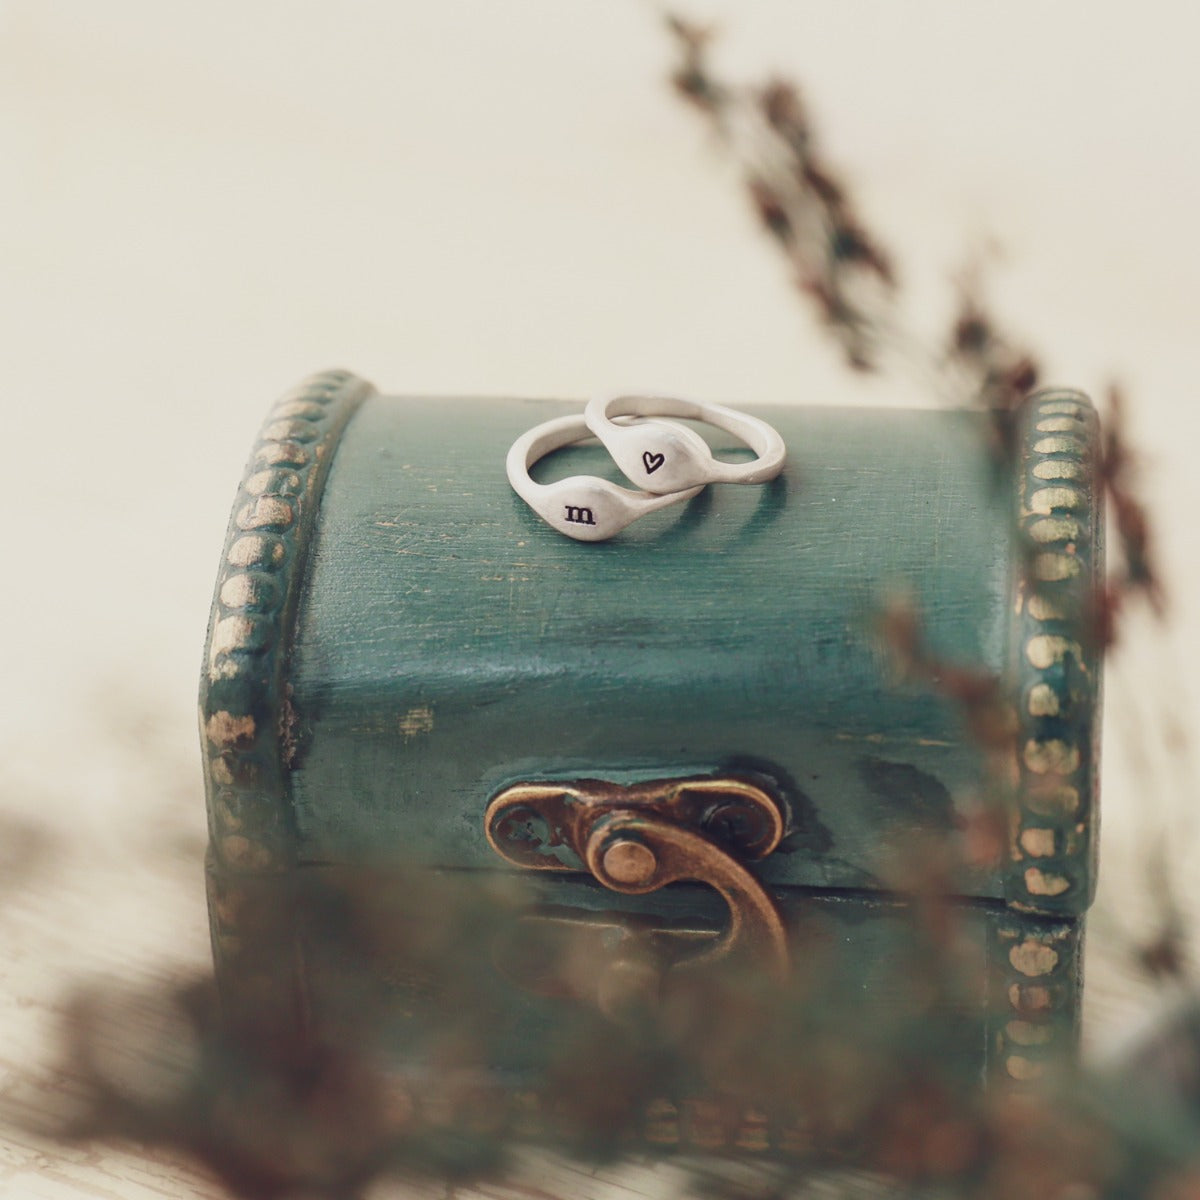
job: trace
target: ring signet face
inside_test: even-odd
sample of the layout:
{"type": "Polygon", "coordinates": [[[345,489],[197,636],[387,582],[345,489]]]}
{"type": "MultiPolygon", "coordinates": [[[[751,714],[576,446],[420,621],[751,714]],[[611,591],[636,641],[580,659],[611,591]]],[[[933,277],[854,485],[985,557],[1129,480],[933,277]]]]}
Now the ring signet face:
{"type": "Polygon", "coordinates": [[[711,470],[713,456],[708,444],[694,431],[676,423],[651,419],[644,419],[624,425],[614,425],[606,440],[606,447],[625,476],[647,490],[657,493],[673,492],[706,483],[711,470]]]}
{"type": "Polygon", "coordinates": [[[509,482],[518,495],[544,520],[560,533],[580,541],[601,541],[611,537],[642,515],[691,498],[702,489],[698,486],[662,494],[644,490],[634,491],[597,476],[577,475],[546,484],[535,482],[528,472],[532,464],[555,450],[592,437],[583,415],[555,418],[526,432],[510,448],[506,463],[509,482]]]}
{"type": "Polygon", "coordinates": [[[609,538],[632,522],[639,513],[633,512],[618,486],[597,477],[573,476],[544,486],[534,507],[543,518],[558,531],[578,540],[597,541],[609,538]]]}
{"type": "Polygon", "coordinates": [[[710,483],[762,484],[775,478],[782,470],[787,451],[778,432],[761,419],[726,407],[673,397],[645,395],[619,395],[593,398],[585,409],[585,420],[629,480],[646,491],[660,495],[710,483]],[[700,421],[734,435],[756,454],[754,461],[733,463],[717,459],[706,441],[694,430],[664,417],[700,421]]]}

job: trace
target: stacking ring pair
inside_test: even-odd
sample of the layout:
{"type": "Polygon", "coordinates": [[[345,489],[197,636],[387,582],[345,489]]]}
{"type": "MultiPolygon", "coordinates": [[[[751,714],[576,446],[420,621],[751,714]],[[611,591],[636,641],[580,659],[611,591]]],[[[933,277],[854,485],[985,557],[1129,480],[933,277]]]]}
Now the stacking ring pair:
{"type": "Polygon", "coordinates": [[[672,397],[619,395],[591,400],[582,415],[557,418],[529,430],[514,443],[507,456],[507,477],[515,492],[552,527],[571,538],[587,541],[605,540],[645,514],[695,496],[707,483],[764,483],[778,476],[784,464],[785,446],[778,432],[764,421],[729,408],[672,397]],[[601,441],[625,476],[641,490],[628,489],[596,476],[573,476],[547,484],[536,483],[529,474],[532,465],[550,452],[594,436],[601,441]],[[748,463],[729,463],[716,459],[707,443],[694,430],[659,417],[691,419],[713,425],[743,440],[758,456],[748,463]]]}

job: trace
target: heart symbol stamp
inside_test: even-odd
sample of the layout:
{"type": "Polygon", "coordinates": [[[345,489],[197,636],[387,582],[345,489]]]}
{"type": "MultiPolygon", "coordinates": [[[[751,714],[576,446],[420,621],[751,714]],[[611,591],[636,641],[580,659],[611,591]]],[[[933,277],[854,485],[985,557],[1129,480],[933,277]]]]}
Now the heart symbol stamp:
{"type": "Polygon", "coordinates": [[[642,457],[642,461],[647,473],[652,474],[664,464],[665,460],[665,456],[661,453],[654,454],[648,451],[644,451],[642,457]]]}

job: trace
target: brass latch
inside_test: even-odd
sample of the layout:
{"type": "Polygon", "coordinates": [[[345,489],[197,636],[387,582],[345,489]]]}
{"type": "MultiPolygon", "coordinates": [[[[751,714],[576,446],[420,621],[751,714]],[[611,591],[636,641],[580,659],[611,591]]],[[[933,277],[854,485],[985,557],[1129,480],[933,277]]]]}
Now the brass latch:
{"type": "Polygon", "coordinates": [[[764,785],[747,778],[730,776],[656,780],[627,786],[599,780],[516,783],[493,797],[485,812],[485,831],[492,848],[507,861],[523,868],[566,871],[586,869],[607,888],[620,893],[643,894],[684,879],[711,885],[726,901],[730,914],[729,927],[714,947],[688,960],[688,966],[708,963],[734,952],[753,954],[772,977],[781,978],[788,968],[786,927],[771,897],[739,860],[758,860],[773,852],[786,831],[785,810],[764,785]]]}

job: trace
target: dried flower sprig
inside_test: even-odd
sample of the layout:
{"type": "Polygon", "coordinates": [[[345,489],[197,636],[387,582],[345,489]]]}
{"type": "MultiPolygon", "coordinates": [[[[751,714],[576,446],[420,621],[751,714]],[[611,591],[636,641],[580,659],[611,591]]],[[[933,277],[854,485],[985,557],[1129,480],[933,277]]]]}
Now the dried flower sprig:
{"type": "MultiPolygon", "coordinates": [[[[939,394],[960,402],[965,398],[990,415],[991,449],[1001,464],[1012,460],[1016,410],[1044,375],[1037,355],[1003,330],[985,302],[981,263],[977,257],[957,278],[958,303],[951,327],[941,347],[930,347],[906,329],[900,315],[898,279],[892,256],[867,228],[844,181],[823,155],[797,85],[777,78],[759,87],[739,88],[716,77],[710,63],[713,30],[670,14],[666,21],[680,56],[671,77],[674,89],[705,117],[742,168],[749,199],[762,227],[785,255],[798,290],[815,303],[822,324],[835,335],[851,367],[872,372],[884,368],[884,350],[896,350],[895,365],[918,372],[939,394]]],[[[1117,533],[1118,563],[1096,612],[1095,635],[1103,647],[1115,641],[1120,612],[1131,596],[1143,596],[1156,614],[1165,611],[1165,590],[1153,559],[1151,526],[1145,505],[1137,494],[1123,420],[1123,392],[1114,386],[1108,393],[1104,459],[1098,476],[1110,504],[1117,533]]]]}
{"type": "Polygon", "coordinates": [[[1116,535],[1117,560],[1110,574],[1097,619],[1097,637],[1101,645],[1109,647],[1116,639],[1119,619],[1127,601],[1141,596],[1156,615],[1163,616],[1166,610],[1165,590],[1155,559],[1151,522],[1145,504],[1136,492],[1136,454],[1130,447],[1126,430],[1127,401],[1123,389],[1113,384],[1109,389],[1100,476],[1109,504],[1116,535]]]}
{"type": "Polygon", "coordinates": [[[713,31],[672,16],[667,19],[680,51],[680,61],[671,79],[677,91],[706,117],[740,163],[751,203],[764,229],[786,256],[796,288],[813,302],[823,323],[841,343],[847,363],[857,370],[875,370],[884,341],[895,335],[890,326],[887,299],[897,286],[891,257],[867,228],[833,166],[823,157],[798,89],[784,80],[772,80],[759,89],[737,90],[717,80],[710,70],[707,53],[713,31]]]}
{"type": "MultiPolygon", "coordinates": [[[[512,923],[519,894],[470,877],[445,878],[417,869],[303,880],[281,889],[248,929],[255,967],[283,986],[217,996],[210,980],[194,980],[152,995],[84,993],[67,1008],[64,1048],[77,1091],[57,1135],[79,1141],[129,1139],[189,1154],[245,1199],[300,1197],[359,1200],[381,1179],[504,1180],[514,1141],[531,1139],[594,1162],[648,1149],[686,1122],[694,1144],[737,1154],[775,1147],[774,1195],[783,1198],[822,1165],[847,1159],[902,1182],[988,1200],[1057,1194],[1070,1185],[1102,1198],[1152,1196],[1159,1180],[1189,1161],[1187,1126],[1147,1133],[1102,1080],[1067,1082],[1062,1094],[980,1091],[974,1047],[987,1037],[982,975],[964,964],[963,906],[948,903],[948,879],[930,876],[928,855],[909,858],[912,889],[883,903],[877,956],[846,956],[842,918],[811,905],[794,933],[798,968],[782,986],[734,965],[671,974],[654,1004],[628,1007],[616,1018],[584,1005],[558,1004],[536,1010],[537,1053],[522,1052],[526,1081],[516,1089],[500,1067],[514,1029],[530,1019],[529,998],[498,992],[488,947],[512,923]],[[305,1011],[291,1004],[297,928],[320,986],[305,1011]]],[[[569,941],[535,946],[538,954],[577,956],[569,941]]]]}
{"type": "MultiPolygon", "coordinates": [[[[969,737],[982,752],[986,769],[984,791],[959,819],[960,845],[957,852],[964,864],[976,868],[993,868],[1006,853],[1009,838],[1012,799],[1009,782],[1009,766],[1015,754],[1016,716],[1001,680],[991,672],[978,667],[951,662],[934,653],[927,644],[919,611],[908,594],[895,594],[884,599],[876,621],[881,639],[888,648],[903,682],[922,685],[956,705],[969,737]]],[[[955,862],[937,872],[946,896],[953,893],[955,862]]]]}

